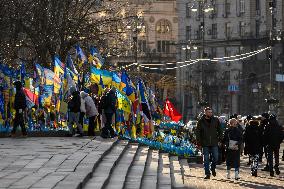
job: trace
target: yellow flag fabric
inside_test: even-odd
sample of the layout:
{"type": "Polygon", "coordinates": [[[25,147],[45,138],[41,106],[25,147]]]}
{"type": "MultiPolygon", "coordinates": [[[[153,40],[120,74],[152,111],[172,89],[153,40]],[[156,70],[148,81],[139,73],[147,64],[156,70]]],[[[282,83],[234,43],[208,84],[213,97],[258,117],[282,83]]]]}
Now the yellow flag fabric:
{"type": "Polygon", "coordinates": [[[111,85],[112,83],[112,72],[110,72],[106,70],[102,70],[98,69],[93,66],[91,68],[91,83],[101,84],[100,83],[100,78],[102,78],[103,84],[104,85],[111,85]]]}
{"type": "Polygon", "coordinates": [[[117,90],[116,92],[117,94],[118,106],[117,108],[124,111],[128,113],[131,113],[131,102],[126,95],[123,94],[117,90]]]}
{"type": "Polygon", "coordinates": [[[54,72],[56,76],[60,78],[60,75],[64,75],[65,64],[61,62],[59,58],[57,57],[56,56],[54,61],[55,63],[54,68],[54,72]]]}

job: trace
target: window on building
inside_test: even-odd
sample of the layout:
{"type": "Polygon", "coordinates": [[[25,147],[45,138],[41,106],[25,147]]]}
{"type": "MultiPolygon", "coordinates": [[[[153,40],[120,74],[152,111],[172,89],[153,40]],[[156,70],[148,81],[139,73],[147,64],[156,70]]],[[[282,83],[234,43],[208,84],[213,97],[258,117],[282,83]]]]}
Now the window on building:
{"type": "Polygon", "coordinates": [[[260,0],[256,0],[256,9],[257,11],[260,10],[260,0]]]}
{"type": "Polygon", "coordinates": [[[217,37],[217,23],[213,24],[212,25],[212,39],[216,39],[217,37]]]}
{"type": "Polygon", "coordinates": [[[158,33],[164,34],[166,33],[170,33],[171,31],[171,26],[169,21],[165,19],[160,20],[157,24],[156,27],[157,34],[158,33]]]}
{"type": "Polygon", "coordinates": [[[229,1],[229,0],[225,0],[224,8],[225,8],[224,14],[226,18],[230,13],[230,9],[231,7],[229,1]]]}
{"type": "Polygon", "coordinates": [[[147,44],[146,46],[146,40],[139,40],[138,43],[138,48],[140,52],[146,52],[147,50],[147,46],[146,48],[147,44]]]}
{"type": "Polygon", "coordinates": [[[230,38],[231,36],[231,24],[229,23],[225,23],[225,32],[226,38],[230,38]]]}
{"type": "Polygon", "coordinates": [[[240,13],[245,13],[245,0],[240,0],[240,13]]]}
{"type": "Polygon", "coordinates": [[[163,40],[161,41],[157,41],[157,51],[161,53],[169,53],[170,51],[170,41],[163,40]]]}
{"type": "Polygon", "coordinates": [[[239,54],[241,54],[245,53],[245,49],[244,46],[240,46],[239,49],[239,54]]]}
{"type": "Polygon", "coordinates": [[[186,39],[187,41],[191,39],[191,26],[186,26],[186,39]]]}
{"type": "Polygon", "coordinates": [[[186,17],[189,18],[191,17],[191,12],[190,3],[186,3],[186,17]]]}
{"type": "Polygon", "coordinates": [[[260,33],[260,21],[258,20],[256,20],[256,28],[255,26],[256,29],[255,34],[256,38],[258,38],[260,33]]]}
{"type": "Polygon", "coordinates": [[[225,52],[225,57],[227,57],[231,56],[231,51],[230,47],[226,47],[224,48],[225,52]]]}
{"type": "Polygon", "coordinates": [[[188,70],[185,72],[186,78],[186,80],[189,81],[190,79],[190,72],[188,70]]]}
{"type": "Polygon", "coordinates": [[[244,37],[245,35],[245,23],[242,21],[240,21],[239,26],[239,32],[241,37],[244,37]]]}
{"type": "Polygon", "coordinates": [[[211,57],[213,58],[217,58],[217,47],[212,47],[211,50],[211,57]]]}

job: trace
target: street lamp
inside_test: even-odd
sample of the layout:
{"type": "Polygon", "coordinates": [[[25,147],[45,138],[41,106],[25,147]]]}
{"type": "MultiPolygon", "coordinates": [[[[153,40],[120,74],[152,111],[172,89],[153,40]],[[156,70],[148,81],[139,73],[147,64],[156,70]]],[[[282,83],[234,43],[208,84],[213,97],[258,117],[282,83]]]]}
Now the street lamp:
{"type": "Polygon", "coordinates": [[[265,99],[266,102],[269,106],[269,111],[273,111],[274,108],[273,108],[275,104],[279,103],[279,100],[275,99],[273,96],[273,53],[275,42],[281,40],[281,31],[277,31],[277,33],[275,36],[275,9],[276,9],[274,1],[270,1],[269,4],[269,8],[271,15],[271,27],[270,34],[269,38],[271,47],[270,50],[269,58],[270,64],[270,85],[269,94],[269,98],[265,99]]]}
{"type": "MultiPolygon", "coordinates": [[[[202,22],[200,23],[200,27],[202,34],[202,52],[200,56],[201,60],[202,59],[206,57],[205,50],[205,13],[208,13],[214,10],[211,3],[207,3],[207,0],[196,0],[198,1],[194,1],[190,7],[191,7],[191,11],[195,12],[199,11],[197,7],[199,7],[200,10],[199,10],[202,14],[202,22]],[[197,2],[200,5],[198,6],[197,6],[197,2]]],[[[204,76],[203,59],[201,62],[201,74],[200,87],[199,91],[200,99],[199,105],[202,106],[207,105],[207,103],[203,100],[205,100],[203,94],[204,91],[203,87],[204,83],[204,76]]]]}

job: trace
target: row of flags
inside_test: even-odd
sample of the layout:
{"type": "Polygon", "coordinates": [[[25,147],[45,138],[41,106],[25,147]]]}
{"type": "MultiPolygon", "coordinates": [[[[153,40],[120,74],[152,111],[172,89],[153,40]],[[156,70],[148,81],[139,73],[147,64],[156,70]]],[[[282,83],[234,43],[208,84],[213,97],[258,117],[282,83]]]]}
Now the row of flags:
{"type": "Polygon", "coordinates": [[[83,65],[88,63],[93,66],[99,69],[104,65],[105,60],[101,55],[99,51],[96,47],[92,46],[90,48],[90,53],[88,59],[87,57],[84,53],[80,46],[78,45],[75,46],[75,47],[78,60],[78,65],[80,69],[83,65]]]}
{"type": "MultiPolygon", "coordinates": [[[[93,47],[90,47],[90,53],[88,59],[82,50],[78,44],[76,47],[77,61],[79,69],[85,64],[91,64],[89,74],[85,74],[85,76],[90,76],[90,83],[97,83],[100,89],[100,96],[103,90],[106,86],[111,86],[117,88],[116,93],[118,101],[118,109],[127,113],[133,115],[133,119],[138,124],[142,115],[146,123],[152,120],[151,112],[155,112],[157,109],[154,92],[150,88],[146,88],[144,83],[140,78],[137,82],[136,85],[132,82],[126,71],[118,72],[110,71],[101,69],[104,62],[104,58],[100,54],[97,48],[93,47]]],[[[71,56],[68,54],[65,65],[60,59],[58,55],[54,57],[54,71],[36,64],[33,79],[27,78],[30,79],[26,84],[24,91],[26,95],[29,107],[36,105],[40,105],[49,107],[54,104],[59,112],[60,107],[65,95],[71,87],[78,87],[80,74],[75,66],[71,56]]],[[[14,77],[20,75],[21,80],[25,80],[26,72],[24,64],[21,64],[20,71],[15,74],[13,70],[5,68],[5,73],[14,77]]],[[[169,114],[173,109],[172,106],[167,103],[164,107],[169,107],[169,111],[163,112],[174,120],[178,120],[182,116],[176,116],[176,112],[169,114]]],[[[1,106],[2,103],[0,95],[0,112],[2,111],[1,106]]],[[[85,80],[84,76],[82,80],[85,80]]]]}

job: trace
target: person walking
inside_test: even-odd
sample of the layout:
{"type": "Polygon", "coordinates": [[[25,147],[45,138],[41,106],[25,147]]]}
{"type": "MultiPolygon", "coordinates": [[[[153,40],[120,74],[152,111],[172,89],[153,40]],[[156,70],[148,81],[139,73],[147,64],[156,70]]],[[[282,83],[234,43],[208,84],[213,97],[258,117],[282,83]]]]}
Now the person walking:
{"type": "Polygon", "coordinates": [[[265,131],[267,126],[269,123],[269,114],[265,112],[261,115],[260,129],[261,133],[261,145],[262,145],[261,149],[260,158],[259,158],[261,163],[263,160],[263,154],[266,160],[266,164],[264,168],[263,167],[262,171],[267,171],[269,172],[268,156],[267,149],[265,143],[264,131],[265,131]]]}
{"type": "Polygon", "coordinates": [[[251,120],[247,126],[245,130],[244,138],[245,146],[245,150],[247,154],[248,154],[251,161],[251,175],[257,177],[258,164],[259,160],[259,156],[261,152],[262,145],[261,143],[261,139],[262,135],[261,130],[259,126],[259,122],[256,120],[251,120]]]}
{"type": "Polygon", "coordinates": [[[81,100],[80,96],[80,92],[76,90],[76,88],[75,87],[71,87],[69,90],[72,95],[70,100],[68,103],[68,108],[69,112],[68,117],[68,124],[70,135],[71,136],[72,136],[76,133],[75,132],[73,128],[73,127],[74,122],[79,130],[79,136],[83,137],[83,131],[81,123],[79,122],[80,114],[81,100]]]}
{"type": "Polygon", "coordinates": [[[282,142],[283,138],[282,127],[281,127],[276,119],[276,115],[272,114],[271,114],[269,118],[269,122],[267,126],[264,131],[265,143],[267,145],[268,159],[270,175],[272,178],[274,175],[274,169],[275,171],[275,172],[278,176],[280,174],[279,165],[279,155],[280,145],[282,142]],[[275,158],[275,163],[273,167],[273,158],[274,160],[275,158]]]}
{"type": "MultiPolygon", "coordinates": [[[[253,116],[251,115],[247,115],[245,120],[244,123],[246,128],[249,124],[249,121],[252,120],[253,120],[253,116]]],[[[249,156],[248,160],[249,160],[247,164],[249,167],[251,164],[251,160],[249,156]]],[[[244,151],[244,155],[249,155],[245,152],[247,151],[244,151]]]]}
{"type": "Polygon", "coordinates": [[[85,103],[86,113],[86,115],[89,119],[88,136],[93,136],[95,135],[94,130],[95,126],[95,122],[98,115],[98,111],[93,100],[86,92],[82,91],[80,93],[81,98],[84,99],[85,103]]]}
{"type": "Polygon", "coordinates": [[[27,135],[26,129],[25,126],[25,115],[27,106],[26,101],[26,97],[23,91],[21,81],[16,81],[14,83],[16,90],[15,98],[14,103],[14,108],[16,112],[15,117],[13,123],[13,128],[11,132],[11,136],[14,137],[16,132],[17,127],[20,125],[22,133],[22,134],[25,138],[27,135]]]}
{"type": "Polygon", "coordinates": [[[106,120],[105,126],[102,129],[101,137],[106,138],[107,138],[110,136],[112,138],[114,138],[116,135],[113,128],[112,127],[113,115],[115,114],[116,110],[117,97],[116,96],[116,89],[114,88],[110,89],[112,90],[107,91],[104,98],[103,107],[103,113],[105,114],[106,120]]]}
{"type": "Polygon", "coordinates": [[[235,179],[238,180],[240,179],[239,175],[240,159],[240,147],[242,143],[242,133],[240,129],[238,127],[238,121],[234,118],[233,118],[229,120],[229,128],[225,130],[223,141],[226,147],[226,158],[227,174],[227,178],[230,179],[230,171],[233,166],[235,169],[235,179]]]}
{"type": "Polygon", "coordinates": [[[218,118],[214,117],[213,115],[212,108],[208,107],[204,109],[204,114],[199,120],[197,123],[196,134],[197,143],[202,147],[204,162],[205,175],[204,179],[210,179],[210,163],[209,165],[210,159],[209,157],[211,153],[212,160],[211,169],[211,171],[213,176],[215,177],[216,175],[216,165],[218,161],[218,145],[220,145],[220,143],[222,135],[222,131],[220,123],[218,118]]]}

